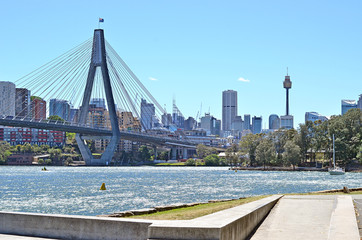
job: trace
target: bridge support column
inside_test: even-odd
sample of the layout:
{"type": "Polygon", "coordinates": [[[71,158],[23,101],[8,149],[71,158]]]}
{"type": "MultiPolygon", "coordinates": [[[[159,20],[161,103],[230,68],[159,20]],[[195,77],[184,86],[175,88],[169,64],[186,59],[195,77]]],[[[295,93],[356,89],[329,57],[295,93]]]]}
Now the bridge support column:
{"type": "Polygon", "coordinates": [[[176,147],[172,147],[171,150],[171,160],[177,160],[177,148],[176,147]]]}
{"type": "Polygon", "coordinates": [[[188,154],[186,153],[188,153],[188,149],[187,148],[183,148],[183,159],[187,159],[188,158],[188,154]]]}
{"type": "Polygon", "coordinates": [[[154,152],[154,160],[157,160],[158,153],[157,152],[157,147],[155,146],[153,146],[154,152]]]}

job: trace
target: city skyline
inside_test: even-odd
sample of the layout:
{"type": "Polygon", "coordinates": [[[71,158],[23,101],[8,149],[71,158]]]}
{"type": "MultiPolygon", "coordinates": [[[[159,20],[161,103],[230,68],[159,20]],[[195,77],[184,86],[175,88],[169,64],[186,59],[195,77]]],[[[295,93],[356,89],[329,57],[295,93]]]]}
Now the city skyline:
{"type": "Polygon", "coordinates": [[[31,5],[26,1],[0,3],[1,7],[6,10],[3,17],[9,21],[3,27],[8,37],[0,40],[2,53],[0,77],[1,81],[14,81],[53,59],[92,36],[93,29],[98,27],[98,17],[105,18],[101,26],[105,31],[106,37],[161,105],[166,104],[168,113],[172,113],[172,100],[174,95],[180,110],[185,117],[191,116],[195,118],[202,102],[201,116],[210,109],[210,113],[218,119],[222,119],[221,108],[222,91],[230,89],[238,92],[238,115],[264,116],[263,128],[267,128],[267,119],[270,114],[283,115],[285,110],[285,93],[282,84],[288,66],[293,86],[290,92],[290,114],[294,116],[294,128],[304,121],[304,114],[312,110],[326,116],[340,114],[340,100],[345,99],[357,100],[360,93],[360,78],[361,50],[359,46],[361,35],[355,31],[361,19],[357,10],[362,4],[355,0],[346,4],[327,1],[286,4],[282,2],[240,3],[236,1],[221,3],[211,1],[173,3],[158,1],[151,3],[145,1],[120,4],[114,0],[102,5],[91,0],[86,12],[82,3],[67,1],[61,3],[40,1],[33,1],[31,5]]]}

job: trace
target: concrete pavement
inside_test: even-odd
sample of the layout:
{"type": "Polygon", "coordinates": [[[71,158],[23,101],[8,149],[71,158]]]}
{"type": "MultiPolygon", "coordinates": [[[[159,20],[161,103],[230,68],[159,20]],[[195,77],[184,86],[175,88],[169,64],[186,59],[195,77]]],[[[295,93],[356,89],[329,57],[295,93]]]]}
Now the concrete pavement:
{"type": "Polygon", "coordinates": [[[353,197],[353,201],[355,206],[357,217],[357,222],[359,230],[360,237],[362,238],[362,195],[354,195],[353,197]]]}
{"type": "Polygon", "coordinates": [[[292,196],[284,196],[276,205],[265,220],[257,230],[251,239],[254,240],[276,239],[280,240],[289,239],[311,239],[318,240],[337,239],[360,240],[356,218],[351,195],[296,195],[292,196]]]}

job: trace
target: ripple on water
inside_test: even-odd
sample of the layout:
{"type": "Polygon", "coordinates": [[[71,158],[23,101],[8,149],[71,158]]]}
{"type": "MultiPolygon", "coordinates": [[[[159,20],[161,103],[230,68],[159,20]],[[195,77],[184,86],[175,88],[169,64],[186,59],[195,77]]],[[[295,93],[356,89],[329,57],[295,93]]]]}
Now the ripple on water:
{"type": "Polygon", "coordinates": [[[0,210],[45,213],[85,215],[98,215],[127,210],[151,207],[170,204],[181,203],[201,202],[213,199],[236,198],[257,195],[297,192],[306,192],[346,187],[360,187],[362,180],[362,173],[347,173],[341,176],[331,176],[325,172],[294,172],[228,171],[227,167],[96,167],[81,167],[77,168],[65,167],[49,167],[47,172],[41,171],[39,167],[21,167],[1,166],[0,171],[0,210]],[[102,191],[98,190],[104,181],[108,190],[102,191]]]}

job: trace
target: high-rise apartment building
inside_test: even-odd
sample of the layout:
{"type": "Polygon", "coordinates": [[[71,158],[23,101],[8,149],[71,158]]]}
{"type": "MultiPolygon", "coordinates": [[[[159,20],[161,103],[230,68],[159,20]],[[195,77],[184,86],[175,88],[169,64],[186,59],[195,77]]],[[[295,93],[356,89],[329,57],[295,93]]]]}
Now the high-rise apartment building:
{"type": "Polygon", "coordinates": [[[145,130],[145,131],[153,128],[153,122],[155,114],[155,109],[154,104],[150,103],[146,103],[148,102],[144,99],[142,99],[141,102],[141,121],[142,129],[145,130]]]}
{"type": "Polygon", "coordinates": [[[15,88],[15,84],[11,82],[1,81],[0,84],[0,116],[15,116],[15,92],[16,92],[15,88]]]}
{"type": "Polygon", "coordinates": [[[259,117],[254,116],[252,119],[252,133],[255,134],[261,133],[262,129],[262,118],[261,116],[259,117]]]}
{"type": "Polygon", "coordinates": [[[41,98],[32,96],[31,99],[31,111],[32,119],[39,120],[46,119],[46,101],[45,101],[42,99],[41,98]]]}
{"type": "Polygon", "coordinates": [[[58,116],[67,121],[69,120],[70,112],[70,106],[68,102],[69,101],[58,99],[50,99],[49,104],[49,116],[58,116]]]}
{"type": "Polygon", "coordinates": [[[223,131],[227,131],[231,130],[231,126],[232,122],[237,115],[237,92],[233,90],[227,90],[222,92],[222,129],[223,131]]]}
{"type": "Polygon", "coordinates": [[[28,117],[26,118],[31,118],[30,114],[31,112],[31,103],[30,99],[31,95],[30,90],[29,90],[25,88],[16,88],[15,99],[15,113],[16,117],[20,117],[23,118],[28,117]]]}
{"type": "Polygon", "coordinates": [[[276,130],[274,129],[279,129],[281,124],[280,125],[280,120],[279,116],[275,114],[271,114],[269,117],[269,129],[276,130]]]}
{"type": "Polygon", "coordinates": [[[355,100],[341,100],[341,112],[343,116],[349,109],[352,109],[357,108],[357,104],[355,100]]]}

